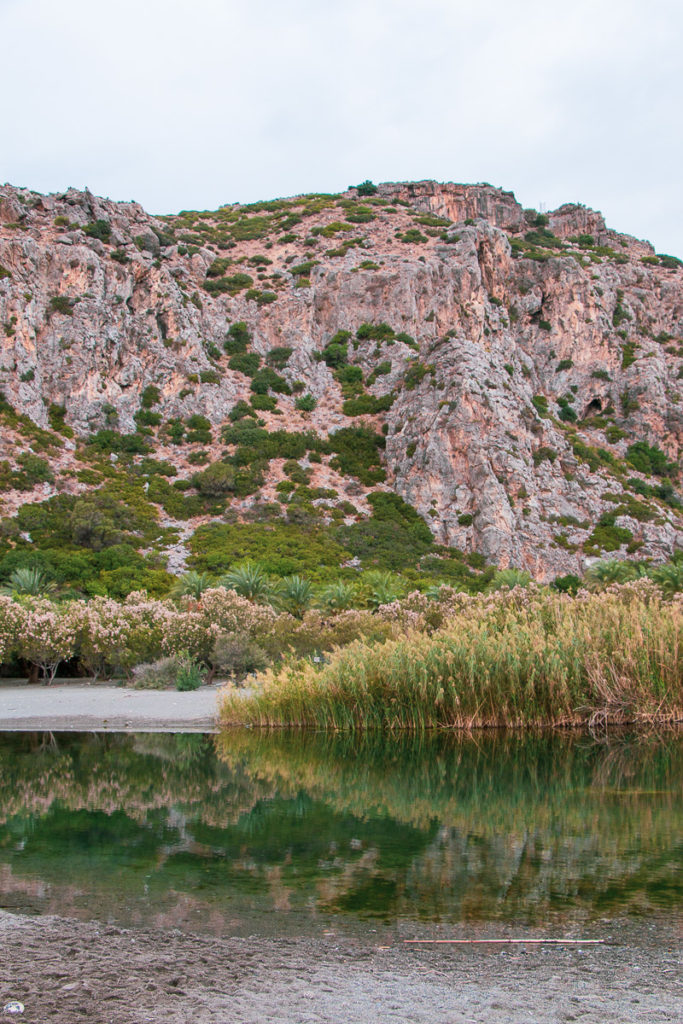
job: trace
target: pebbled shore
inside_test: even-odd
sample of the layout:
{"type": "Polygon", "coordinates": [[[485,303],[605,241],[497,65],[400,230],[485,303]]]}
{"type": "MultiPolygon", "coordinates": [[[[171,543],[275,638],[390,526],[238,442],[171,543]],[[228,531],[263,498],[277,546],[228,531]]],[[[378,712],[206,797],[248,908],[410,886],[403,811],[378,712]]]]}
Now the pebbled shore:
{"type": "Polygon", "coordinates": [[[97,1024],[187,1024],[190,1020],[205,1024],[349,1024],[356,1021],[383,1024],[551,1024],[579,1020],[583,1024],[666,1024],[683,1019],[683,991],[680,943],[672,929],[656,932],[641,923],[640,939],[611,922],[612,936],[620,945],[516,948],[406,947],[399,938],[323,935],[319,938],[218,938],[173,931],[133,930],[54,917],[30,918],[0,912],[3,971],[0,980],[0,1006],[12,999],[25,1003],[24,1024],[67,1024],[79,1019],[97,1024]]]}

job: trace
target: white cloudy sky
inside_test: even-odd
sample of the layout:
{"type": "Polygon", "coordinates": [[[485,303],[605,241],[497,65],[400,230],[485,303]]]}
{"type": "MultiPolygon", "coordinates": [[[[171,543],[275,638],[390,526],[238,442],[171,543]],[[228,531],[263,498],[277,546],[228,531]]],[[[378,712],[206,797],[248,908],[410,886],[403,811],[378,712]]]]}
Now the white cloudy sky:
{"type": "Polygon", "coordinates": [[[0,179],[46,192],[82,186],[117,199],[138,199],[153,213],[316,191],[338,191],[363,179],[485,181],[514,191],[525,207],[579,201],[602,210],[610,226],[650,239],[658,250],[683,256],[681,169],[683,162],[682,0],[365,0],[87,0],[0,0],[1,63],[0,179]]]}

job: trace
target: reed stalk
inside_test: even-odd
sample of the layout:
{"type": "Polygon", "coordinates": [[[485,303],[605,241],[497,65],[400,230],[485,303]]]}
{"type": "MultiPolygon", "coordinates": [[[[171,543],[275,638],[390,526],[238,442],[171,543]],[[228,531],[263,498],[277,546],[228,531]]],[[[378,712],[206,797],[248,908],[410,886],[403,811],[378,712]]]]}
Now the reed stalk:
{"type": "Polygon", "coordinates": [[[334,652],[322,668],[302,659],[264,673],[253,696],[244,697],[225,690],[220,701],[221,725],[286,726],[342,731],[385,730],[469,729],[482,727],[575,726],[593,723],[683,720],[683,659],[681,655],[682,603],[678,600],[667,601],[649,581],[638,581],[594,594],[581,593],[575,598],[543,590],[516,590],[472,599],[466,606],[455,610],[443,627],[431,634],[413,631],[379,644],[360,639],[334,652]]]}

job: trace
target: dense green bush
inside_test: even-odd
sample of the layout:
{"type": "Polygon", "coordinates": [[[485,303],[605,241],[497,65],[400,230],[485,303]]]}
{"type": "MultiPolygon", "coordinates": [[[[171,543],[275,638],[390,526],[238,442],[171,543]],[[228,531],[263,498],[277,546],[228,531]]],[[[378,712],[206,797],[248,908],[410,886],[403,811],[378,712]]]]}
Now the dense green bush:
{"type": "Polygon", "coordinates": [[[348,361],[348,341],[351,336],[350,332],[345,330],[340,330],[330,339],[323,349],[320,358],[325,362],[327,366],[333,369],[344,366],[348,361]]]}
{"type": "Polygon", "coordinates": [[[359,197],[366,197],[375,195],[378,191],[377,187],[371,180],[367,179],[355,187],[359,197]]]}
{"type": "Polygon", "coordinates": [[[230,369],[244,374],[252,379],[257,372],[261,364],[261,358],[257,353],[251,352],[244,352],[233,355],[229,360],[228,365],[230,369]]]}
{"type": "Polygon", "coordinates": [[[186,437],[186,442],[191,443],[210,444],[212,440],[211,424],[209,419],[199,414],[194,414],[186,419],[187,432],[186,437]]]}
{"type": "Polygon", "coordinates": [[[337,381],[343,385],[348,384],[360,383],[363,379],[363,372],[361,367],[356,365],[344,365],[337,369],[334,374],[337,381]]]}
{"type": "Polygon", "coordinates": [[[207,270],[206,275],[209,278],[218,278],[223,276],[233,261],[229,258],[217,258],[212,263],[207,270]]]}
{"type": "Polygon", "coordinates": [[[222,436],[224,443],[237,446],[234,458],[235,465],[248,465],[257,461],[267,462],[274,458],[297,459],[303,458],[307,451],[321,450],[322,442],[314,433],[292,433],[282,430],[268,431],[249,422],[240,422],[234,425],[223,427],[222,436]]]}
{"type": "Polygon", "coordinates": [[[52,429],[57,433],[70,438],[74,436],[74,430],[65,422],[66,410],[65,406],[51,403],[48,408],[48,420],[52,429]]]}
{"type": "Polygon", "coordinates": [[[404,243],[411,244],[420,243],[424,243],[428,241],[427,237],[421,233],[419,229],[415,228],[412,228],[405,231],[403,234],[399,235],[399,240],[404,243]]]}
{"type": "Polygon", "coordinates": [[[329,447],[337,456],[332,465],[337,466],[342,474],[356,477],[367,486],[383,481],[386,477],[385,471],[381,468],[380,452],[384,449],[386,443],[383,436],[363,427],[351,427],[342,429],[329,436],[328,443],[329,447]]]}
{"type": "Polygon", "coordinates": [[[217,371],[212,369],[210,370],[204,370],[200,371],[199,378],[202,383],[218,384],[221,380],[221,374],[217,371]]]}
{"type": "Polygon", "coordinates": [[[204,471],[194,474],[191,481],[200,494],[210,497],[222,497],[235,492],[235,470],[233,466],[223,462],[216,462],[207,467],[204,471]]]}
{"type": "MultiPolygon", "coordinates": [[[[161,506],[168,515],[178,520],[185,520],[205,514],[209,511],[221,512],[222,506],[211,506],[205,498],[216,496],[206,494],[202,495],[196,494],[189,495],[169,484],[167,480],[159,477],[153,477],[149,482],[147,496],[150,501],[161,506]]],[[[190,485],[189,481],[178,481],[184,484],[190,485]]]]}
{"type": "Polygon", "coordinates": [[[368,394],[364,394],[357,397],[344,401],[342,409],[344,415],[351,417],[367,414],[372,415],[386,411],[391,408],[394,401],[394,396],[390,394],[378,397],[368,394]]]}
{"type": "Polygon", "coordinates": [[[395,338],[395,333],[391,326],[383,322],[376,324],[364,323],[358,328],[356,336],[360,340],[367,340],[384,341],[395,338]]]}
{"type": "Polygon", "coordinates": [[[277,370],[281,370],[286,366],[293,351],[292,347],[281,346],[271,349],[266,356],[266,363],[277,370]]]}
{"type": "Polygon", "coordinates": [[[161,395],[160,390],[156,385],[147,385],[141,393],[141,407],[144,409],[150,409],[159,403],[161,395]]]}
{"type": "Polygon", "coordinates": [[[270,390],[282,394],[291,394],[291,388],[285,379],[279,375],[271,367],[263,367],[254,374],[251,385],[251,390],[258,394],[265,394],[270,390]]]}
{"type": "Polygon", "coordinates": [[[241,272],[226,277],[212,278],[206,278],[203,285],[204,289],[211,295],[217,295],[223,293],[235,296],[240,291],[251,287],[254,283],[253,278],[249,275],[241,272]]]}
{"type": "Polygon", "coordinates": [[[224,344],[224,349],[228,355],[235,355],[246,351],[251,341],[251,337],[247,326],[242,320],[231,325],[227,332],[224,344]]]}
{"type": "Polygon", "coordinates": [[[127,434],[122,434],[112,429],[101,429],[87,439],[87,444],[91,449],[104,454],[112,453],[133,455],[138,454],[146,454],[150,451],[150,447],[141,435],[137,433],[127,434]]]}
{"type": "Polygon", "coordinates": [[[536,395],[532,397],[532,403],[537,412],[540,417],[545,418],[549,417],[548,400],[546,396],[542,395],[536,395]]]}
{"type": "Polygon", "coordinates": [[[247,290],[246,295],[247,300],[254,301],[259,307],[261,306],[270,304],[276,301],[277,295],[274,291],[262,290],[255,288],[251,288],[247,290]]]}
{"type": "Polygon", "coordinates": [[[274,411],[277,407],[277,400],[273,397],[266,394],[254,394],[251,401],[252,408],[257,411],[274,411]]]}
{"type": "Polygon", "coordinates": [[[283,577],[298,573],[304,574],[312,580],[324,580],[334,578],[339,574],[339,566],[350,557],[350,553],[335,540],[328,531],[308,526],[303,527],[278,521],[273,523],[235,524],[210,524],[199,528],[190,541],[193,565],[198,569],[218,574],[247,561],[257,562],[268,574],[283,577]]]}
{"type": "Polygon", "coordinates": [[[606,551],[610,552],[618,550],[622,545],[627,544],[633,539],[633,534],[627,528],[614,526],[615,514],[604,514],[584,544],[584,552],[588,554],[595,552],[606,551]]]}
{"type": "Polygon", "coordinates": [[[141,433],[146,432],[140,428],[160,426],[162,419],[161,414],[148,409],[142,409],[142,408],[136,412],[134,416],[135,421],[141,433]]]}
{"type": "Polygon", "coordinates": [[[84,233],[89,237],[99,240],[106,243],[110,240],[111,234],[111,227],[108,221],[104,219],[99,219],[87,224],[83,228],[84,233]]]}
{"type": "Polygon", "coordinates": [[[229,412],[229,418],[232,422],[236,422],[246,417],[256,418],[253,408],[243,400],[239,400],[229,412]]]}
{"type": "Polygon", "coordinates": [[[675,463],[669,461],[664,452],[657,445],[649,446],[645,441],[638,441],[628,447],[625,458],[634,468],[646,475],[669,476],[677,475],[678,469],[675,463]]]}

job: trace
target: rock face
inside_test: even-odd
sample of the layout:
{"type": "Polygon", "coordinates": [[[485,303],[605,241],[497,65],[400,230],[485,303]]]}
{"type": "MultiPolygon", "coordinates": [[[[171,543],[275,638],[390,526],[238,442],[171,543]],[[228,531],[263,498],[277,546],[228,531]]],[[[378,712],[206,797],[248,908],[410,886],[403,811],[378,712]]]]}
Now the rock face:
{"type": "MultiPolygon", "coordinates": [[[[46,197],[9,186],[0,187],[0,387],[12,408],[48,430],[59,406],[74,434],[53,461],[59,476],[28,494],[4,489],[3,514],[10,514],[23,502],[89,486],[75,475],[78,439],[107,426],[133,433],[146,386],[158,387],[161,426],[150,433],[159,453],[188,477],[187,449],[170,445],[162,423],[200,413],[219,428],[239,399],[250,399],[250,378],[230,367],[223,347],[229,325],[242,321],[250,328],[252,350],[264,358],[274,349],[292,349],[282,373],[295,393],[277,396],[277,409],[260,413],[268,429],[313,430],[324,436],[346,426],[364,424],[386,432],[385,484],[418,509],[440,543],[478,552],[501,567],[523,567],[541,579],[584,569],[587,560],[608,552],[662,560],[671,556],[683,536],[676,489],[683,425],[680,402],[683,371],[683,273],[676,259],[657,256],[650,245],[607,229],[600,214],[580,206],[564,205],[546,217],[522,209],[512,194],[484,185],[382,183],[375,195],[309,196],[155,220],[138,205],[115,203],[76,191],[46,197]],[[365,395],[394,397],[390,409],[353,416],[344,413],[342,387],[319,353],[338,330],[349,330],[348,360],[362,369],[365,395]],[[319,401],[313,412],[295,408],[296,393],[309,393],[319,401]],[[363,324],[390,326],[386,332],[360,331],[363,324]]],[[[341,475],[323,459],[313,481],[332,485],[363,512],[367,488],[341,475]]],[[[21,438],[10,424],[3,432],[1,457],[14,469],[21,438]]],[[[276,479],[270,474],[260,497],[271,497],[276,479]]]]}

